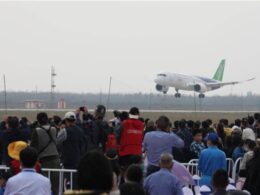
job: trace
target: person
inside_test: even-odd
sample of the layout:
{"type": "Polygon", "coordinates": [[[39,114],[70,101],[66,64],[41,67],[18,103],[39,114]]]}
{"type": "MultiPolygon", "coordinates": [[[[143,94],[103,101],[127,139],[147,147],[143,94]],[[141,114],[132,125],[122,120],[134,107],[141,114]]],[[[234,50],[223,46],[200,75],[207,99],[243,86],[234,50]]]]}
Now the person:
{"type": "Polygon", "coordinates": [[[197,130],[193,131],[193,141],[190,147],[190,151],[194,154],[196,155],[193,157],[198,158],[199,158],[200,155],[203,149],[204,151],[205,147],[205,146],[203,142],[202,141],[202,132],[200,130],[197,130]]]}
{"type": "Polygon", "coordinates": [[[238,135],[233,135],[232,137],[233,141],[233,145],[234,149],[232,154],[232,158],[234,162],[239,158],[244,156],[245,152],[246,152],[243,147],[244,143],[240,136],[238,135]]]}
{"type": "Polygon", "coordinates": [[[38,158],[37,152],[34,148],[29,146],[21,151],[20,153],[20,157],[22,169],[22,172],[10,178],[7,182],[5,190],[4,195],[15,195],[19,194],[24,195],[51,195],[51,187],[50,180],[47,178],[37,173],[36,172],[34,168],[38,158]]]}
{"type": "Polygon", "coordinates": [[[133,164],[129,166],[126,171],[125,176],[125,181],[128,182],[134,182],[138,184],[142,185],[143,181],[143,172],[140,166],[140,165],[133,164]]]}
{"type": "Polygon", "coordinates": [[[246,125],[246,127],[247,128],[243,129],[242,138],[243,140],[252,139],[250,140],[254,141],[256,140],[256,136],[254,130],[253,132],[253,128],[254,118],[252,117],[248,117],[246,125]]]}
{"type": "Polygon", "coordinates": [[[79,163],[81,158],[83,155],[85,151],[85,143],[84,134],[81,128],[75,125],[76,120],[76,116],[74,112],[67,112],[65,115],[63,120],[64,124],[64,128],[58,136],[59,137],[63,137],[63,139],[59,139],[59,140],[61,147],[61,160],[65,169],[76,169],[79,163]]]}
{"type": "Polygon", "coordinates": [[[218,146],[219,139],[218,135],[215,133],[209,133],[206,139],[207,139],[207,144],[208,148],[202,151],[198,162],[198,168],[202,175],[202,176],[199,182],[200,186],[204,185],[211,186],[211,177],[217,169],[222,169],[226,170],[227,166],[226,157],[225,153],[219,149],[218,150],[217,144],[218,146]]]}
{"type": "Polygon", "coordinates": [[[143,187],[136,183],[130,183],[128,182],[123,184],[119,187],[120,191],[120,195],[145,195],[145,191],[144,191],[143,187]]]}
{"type": "Polygon", "coordinates": [[[153,120],[149,119],[146,124],[144,134],[148,133],[149,132],[155,131],[156,129],[155,124],[153,120]]]}
{"type": "Polygon", "coordinates": [[[95,195],[102,194],[107,194],[112,190],[113,184],[113,174],[111,166],[109,162],[106,158],[101,152],[97,151],[91,151],[87,153],[86,153],[81,160],[78,167],[78,187],[80,191],[67,191],[66,190],[65,195],[82,194],[95,195]]]}
{"type": "MultiPolygon", "coordinates": [[[[77,169],[78,166],[81,158],[84,155],[85,151],[85,139],[83,131],[80,127],[76,126],[75,121],[76,123],[76,116],[74,112],[66,112],[63,120],[65,127],[59,134],[58,137],[62,136],[63,138],[64,139],[59,139],[60,143],[59,143],[61,151],[61,161],[65,169],[77,169]]],[[[71,184],[69,178],[69,174],[65,174],[66,184],[68,188],[71,184]]],[[[77,188],[76,176],[74,173],[74,177],[73,188],[77,188]]]]}
{"type": "MultiPolygon", "coordinates": [[[[57,148],[57,128],[53,127],[48,123],[49,121],[47,113],[43,112],[41,112],[37,114],[37,120],[38,124],[36,128],[33,130],[31,143],[30,146],[35,148],[38,153],[39,162],[40,162],[42,168],[46,168],[59,169],[60,167],[60,163],[59,154],[57,148]]],[[[54,195],[57,195],[59,190],[59,174],[57,173],[51,173],[50,178],[52,186],[52,191],[54,195]]]]}
{"type": "Polygon", "coordinates": [[[212,178],[212,183],[214,190],[214,192],[210,195],[248,195],[248,194],[242,191],[237,190],[233,190],[227,191],[226,189],[229,183],[229,179],[228,175],[226,171],[222,169],[218,169],[214,174],[212,178]]]}
{"type": "MultiPolygon", "coordinates": [[[[10,165],[10,173],[11,175],[15,175],[21,172],[21,167],[20,156],[20,152],[28,146],[26,142],[20,141],[15,141],[17,142],[13,142],[8,145],[8,154],[11,158],[12,159],[10,165]]],[[[40,173],[41,170],[39,162],[37,162],[35,166],[36,172],[40,173]]]]}
{"type": "Polygon", "coordinates": [[[146,192],[150,195],[156,195],[160,194],[167,195],[183,195],[182,187],[183,187],[179,179],[175,176],[171,172],[173,166],[173,157],[170,153],[165,153],[161,155],[160,160],[160,167],[161,169],[159,171],[152,174],[145,178],[144,184],[144,188],[146,192]]]}
{"type": "Polygon", "coordinates": [[[9,144],[15,141],[21,141],[28,142],[28,138],[29,139],[27,135],[23,133],[22,132],[19,128],[19,121],[18,117],[14,116],[9,116],[6,121],[6,130],[3,131],[3,139],[2,137],[3,143],[3,163],[8,166],[10,166],[10,163],[11,159],[8,153],[7,149],[9,144]]]}
{"type": "Polygon", "coordinates": [[[143,144],[144,146],[144,150],[147,156],[148,161],[148,165],[146,173],[146,177],[153,173],[160,170],[159,164],[160,158],[160,156],[164,153],[171,153],[173,147],[182,148],[184,145],[184,141],[180,138],[174,133],[170,132],[169,126],[170,122],[169,118],[165,116],[160,116],[157,121],[156,123],[157,127],[157,130],[152,132],[147,133],[144,138],[143,144]]]}
{"type": "Polygon", "coordinates": [[[229,127],[229,123],[228,119],[221,119],[220,122],[222,125],[223,123],[225,135],[227,136],[231,135],[232,131],[233,130],[229,127]]]}
{"type": "Polygon", "coordinates": [[[240,164],[240,168],[239,175],[241,177],[245,177],[246,167],[247,163],[253,158],[254,149],[256,146],[256,142],[255,142],[251,140],[246,140],[244,146],[244,150],[247,151],[244,155],[240,164]]]}
{"type": "Polygon", "coordinates": [[[129,119],[124,120],[122,124],[121,132],[118,139],[120,144],[119,145],[119,162],[120,166],[127,168],[129,165],[138,163],[141,161],[142,151],[142,145],[144,130],[144,123],[139,120],[139,117],[140,113],[138,108],[134,107],[132,107],[129,112],[129,119]]]}
{"type": "Polygon", "coordinates": [[[252,195],[259,195],[260,193],[260,166],[259,168],[260,160],[260,147],[256,147],[254,150],[253,158],[247,163],[246,170],[246,180],[244,185],[244,189],[250,192],[251,194],[252,195]]]}

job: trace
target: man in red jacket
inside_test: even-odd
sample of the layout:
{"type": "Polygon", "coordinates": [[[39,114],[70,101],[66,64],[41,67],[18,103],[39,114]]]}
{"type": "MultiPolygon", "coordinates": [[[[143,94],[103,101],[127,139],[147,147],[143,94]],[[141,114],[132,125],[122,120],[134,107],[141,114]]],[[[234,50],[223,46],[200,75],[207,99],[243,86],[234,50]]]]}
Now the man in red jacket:
{"type": "Polygon", "coordinates": [[[121,130],[120,134],[119,143],[120,147],[119,148],[119,164],[125,168],[132,164],[135,164],[140,162],[141,161],[142,151],[142,143],[144,131],[144,124],[143,122],[139,120],[139,109],[135,107],[134,107],[130,109],[129,114],[129,119],[123,121],[121,130]]]}

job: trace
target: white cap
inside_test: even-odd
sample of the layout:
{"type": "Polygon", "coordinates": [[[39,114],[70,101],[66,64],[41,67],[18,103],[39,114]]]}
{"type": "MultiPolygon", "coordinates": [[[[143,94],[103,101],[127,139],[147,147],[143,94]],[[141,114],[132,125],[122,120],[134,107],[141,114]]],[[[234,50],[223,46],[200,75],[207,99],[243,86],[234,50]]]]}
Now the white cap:
{"type": "Polygon", "coordinates": [[[64,119],[67,119],[76,120],[76,116],[74,112],[67,112],[65,115],[64,119]]]}

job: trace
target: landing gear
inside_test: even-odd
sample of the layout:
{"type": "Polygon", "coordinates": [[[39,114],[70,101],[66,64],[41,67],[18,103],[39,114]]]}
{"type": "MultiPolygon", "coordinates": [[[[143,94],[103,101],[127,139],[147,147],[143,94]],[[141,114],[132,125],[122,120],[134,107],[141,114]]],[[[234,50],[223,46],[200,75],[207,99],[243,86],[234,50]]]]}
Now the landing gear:
{"type": "Polygon", "coordinates": [[[167,91],[163,91],[163,94],[167,94],[167,91]]]}
{"type": "Polygon", "coordinates": [[[177,92],[175,95],[175,98],[180,98],[181,96],[181,94],[177,92]]]}
{"type": "Polygon", "coordinates": [[[199,98],[205,98],[205,95],[202,93],[200,93],[199,96],[199,98]]]}

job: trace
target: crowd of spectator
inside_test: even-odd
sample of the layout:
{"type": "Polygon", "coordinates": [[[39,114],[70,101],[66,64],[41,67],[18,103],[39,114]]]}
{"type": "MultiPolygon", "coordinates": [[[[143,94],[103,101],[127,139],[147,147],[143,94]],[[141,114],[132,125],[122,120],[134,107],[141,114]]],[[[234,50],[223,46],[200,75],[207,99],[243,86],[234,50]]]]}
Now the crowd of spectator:
{"type": "Polygon", "coordinates": [[[185,185],[179,176],[174,173],[175,162],[186,163],[193,159],[198,159],[198,169],[201,173],[199,181],[193,186],[185,186],[195,193],[198,186],[207,186],[213,195],[240,194],[260,195],[260,150],[259,142],[260,134],[260,113],[241,119],[236,119],[232,124],[226,119],[221,119],[214,124],[211,119],[200,121],[182,120],[173,122],[166,116],[160,116],[156,121],[141,118],[141,114],[138,108],[133,107],[127,112],[114,111],[114,119],[106,119],[106,107],[99,104],[92,115],[85,107],[79,107],[75,112],[67,112],[64,117],[56,116],[49,116],[44,112],[37,113],[36,122],[29,122],[26,117],[6,116],[0,124],[0,160],[3,166],[10,167],[9,171],[0,171],[0,194],[10,195],[14,194],[35,195],[60,194],[59,184],[60,180],[58,172],[52,172],[48,179],[42,169],[68,169],[77,170],[77,173],[73,173],[73,181],[70,180],[70,174],[64,174],[64,194],[83,194],[140,195],[146,194],[155,195],[180,195],[185,194],[184,189],[185,185]],[[236,190],[227,192],[226,188],[229,184],[230,173],[227,172],[227,158],[231,158],[235,162],[242,157],[235,184],[236,190]],[[70,188],[74,190],[65,190],[70,188]]]}

